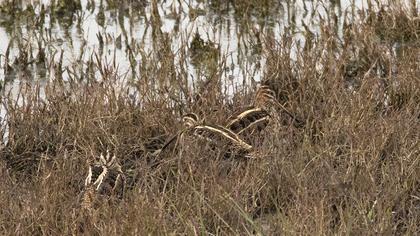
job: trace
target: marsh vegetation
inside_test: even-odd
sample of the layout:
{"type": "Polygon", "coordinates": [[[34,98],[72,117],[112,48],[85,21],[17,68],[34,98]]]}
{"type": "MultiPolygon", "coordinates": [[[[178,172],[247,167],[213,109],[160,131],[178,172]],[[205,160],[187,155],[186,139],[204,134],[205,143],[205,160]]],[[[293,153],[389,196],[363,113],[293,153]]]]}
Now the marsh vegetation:
{"type": "Polygon", "coordinates": [[[141,0],[55,0],[49,1],[3,0],[0,5],[0,232],[5,235],[82,234],[140,235],[183,234],[223,235],[228,234],[292,235],[381,234],[414,235],[420,232],[420,3],[416,0],[384,1],[214,0],[179,1],[141,0]],[[251,129],[236,128],[246,122],[259,124],[251,129]],[[110,178],[115,186],[96,190],[110,178]],[[257,117],[238,120],[253,112],[257,117]],[[260,90],[268,91],[260,102],[260,90]]]}

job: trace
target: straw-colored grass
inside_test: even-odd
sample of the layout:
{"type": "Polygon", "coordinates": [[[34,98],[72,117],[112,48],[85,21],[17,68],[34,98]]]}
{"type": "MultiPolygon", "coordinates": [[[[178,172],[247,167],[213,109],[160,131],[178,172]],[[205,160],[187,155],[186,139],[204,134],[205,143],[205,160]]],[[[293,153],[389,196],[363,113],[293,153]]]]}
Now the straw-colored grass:
{"type": "MultiPolygon", "coordinates": [[[[8,113],[1,124],[0,134],[8,133],[8,142],[0,144],[0,232],[5,235],[40,234],[67,235],[71,234],[140,235],[182,234],[231,235],[261,234],[352,235],[379,234],[414,235],[420,233],[420,57],[419,19],[416,11],[394,4],[385,12],[371,10],[343,23],[343,37],[336,32],[333,18],[324,20],[318,35],[300,48],[291,33],[287,31],[276,41],[270,33],[261,33],[262,55],[266,60],[263,84],[274,90],[278,103],[302,121],[297,126],[282,109],[277,109],[280,121],[255,134],[251,143],[261,158],[252,159],[226,158],[226,150],[212,147],[202,140],[187,139],[176,147],[156,155],[146,155],[149,151],[182,130],[181,116],[190,112],[198,113],[209,124],[226,124],[229,116],[252,104],[253,87],[248,91],[235,91],[234,99],[230,101],[221,86],[223,63],[219,63],[208,76],[207,87],[194,89],[187,85],[187,76],[183,70],[187,56],[175,61],[172,50],[160,50],[143,58],[137,80],[124,82],[114,66],[94,56],[78,71],[72,67],[62,68],[61,61],[45,59],[53,73],[41,86],[31,81],[21,83],[18,97],[3,93],[1,100],[8,113]],[[116,156],[128,178],[123,196],[101,195],[84,187],[90,161],[108,150],[116,156]],[[60,75],[60,69],[70,71],[71,78],[65,82],[60,75]],[[296,61],[291,59],[291,52],[297,53],[296,61]]],[[[170,43],[164,34],[156,34],[161,44],[170,43]]],[[[131,46],[133,53],[146,53],[131,46]]],[[[26,66],[22,55],[19,66],[26,66]]],[[[21,53],[31,48],[22,47],[21,53]]]]}

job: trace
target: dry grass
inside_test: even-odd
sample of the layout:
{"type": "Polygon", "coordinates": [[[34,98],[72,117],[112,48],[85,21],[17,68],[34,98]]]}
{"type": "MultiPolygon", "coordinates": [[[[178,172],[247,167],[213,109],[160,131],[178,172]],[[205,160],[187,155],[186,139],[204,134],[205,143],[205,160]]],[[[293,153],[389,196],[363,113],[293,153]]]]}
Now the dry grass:
{"type": "MultiPolygon", "coordinates": [[[[414,235],[420,233],[420,37],[420,21],[417,12],[395,4],[380,15],[373,10],[357,16],[357,20],[344,22],[344,35],[340,39],[334,25],[334,19],[324,19],[319,35],[304,46],[295,48],[293,37],[286,32],[279,42],[267,33],[263,37],[263,55],[267,60],[263,83],[274,89],[278,99],[292,113],[304,121],[304,125],[296,127],[287,121],[270,126],[252,141],[262,158],[246,161],[225,159],[221,150],[208,148],[203,142],[191,140],[157,158],[146,155],[150,139],[157,136],[169,137],[181,129],[180,115],[193,111],[212,123],[223,123],[229,115],[249,104],[251,95],[239,90],[232,101],[227,99],[221,85],[221,74],[214,70],[209,76],[206,90],[188,87],[182,61],[175,65],[173,52],[165,49],[143,58],[138,81],[123,84],[112,63],[108,65],[93,57],[79,72],[67,67],[73,76],[69,81],[63,81],[60,75],[54,76],[42,86],[30,82],[22,83],[18,102],[4,93],[1,100],[8,112],[0,131],[2,135],[8,126],[8,142],[0,146],[0,232],[5,235],[26,234],[52,234],[56,235],[85,234],[139,235],[150,234],[288,234],[325,235],[340,234],[387,234],[414,235]],[[87,212],[80,206],[88,161],[109,149],[121,162],[136,166],[136,173],[122,198],[102,196],[92,197],[94,207],[87,212]],[[297,51],[297,61],[290,60],[293,49],[297,51]]],[[[52,60],[49,68],[60,68],[61,64],[52,60]]],[[[162,41],[166,35],[156,34],[162,41]]]]}

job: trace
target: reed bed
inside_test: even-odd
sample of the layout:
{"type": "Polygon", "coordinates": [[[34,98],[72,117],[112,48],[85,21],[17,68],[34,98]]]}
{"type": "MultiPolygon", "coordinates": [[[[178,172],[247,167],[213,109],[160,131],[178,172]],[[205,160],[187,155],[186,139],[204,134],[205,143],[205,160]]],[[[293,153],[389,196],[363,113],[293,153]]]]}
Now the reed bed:
{"type": "MultiPolygon", "coordinates": [[[[262,58],[266,60],[261,83],[275,91],[276,100],[302,121],[298,126],[280,114],[278,121],[251,137],[251,143],[258,153],[258,158],[246,160],[225,157],[225,150],[216,149],[199,140],[188,139],[159,155],[146,155],[157,137],[167,140],[182,129],[181,115],[194,112],[211,124],[225,124],[229,116],[251,104],[253,95],[258,85],[250,84],[229,94],[224,88],[223,71],[227,68],[222,55],[216,56],[212,43],[202,43],[199,52],[211,46],[204,54],[206,64],[201,81],[191,87],[185,69],[190,58],[201,58],[184,52],[194,47],[183,41],[183,50],[172,52],[169,36],[159,30],[159,13],[150,13],[155,52],[147,53],[135,42],[126,41],[126,54],[133,62],[130,76],[120,73],[116,60],[106,60],[100,51],[83,60],[76,60],[65,66],[60,51],[53,51],[44,37],[36,37],[36,47],[24,40],[14,39],[21,49],[15,58],[6,54],[0,60],[4,73],[17,73],[19,77],[18,89],[12,94],[3,89],[0,99],[7,114],[1,122],[0,131],[3,140],[0,146],[0,233],[6,235],[83,234],[138,235],[153,234],[255,235],[298,234],[313,235],[374,234],[413,235],[420,233],[420,35],[420,20],[415,0],[408,5],[389,1],[387,5],[374,2],[367,11],[349,12],[342,23],[331,17],[322,19],[318,33],[304,28],[305,44],[296,41],[293,27],[286,28],[280,37],[269,31],[254,32],[255,42],[259,42],[262,58]],[[124,165],[131,165],[130,179],[125,186],[124,195],[94,195],[86,199],[84,183],[90,162],[108,150],[124,165]],[[48,78],[41,81],[31,80],[36,72],[48,78]],[[137,54],[142,56],[140,65],[135,64],[137,54]],[[89,201],[89,209],[82,206],[84,201],[89,201]]],[[[78,8],[77,0],[75,4],[57,4],[51,14],[63,14],[78,8]]],[[[247,7],[255,1],[235,1],[235,8],[247,7]]],[[[208,1],[219,9],[224,7],[217,1],[208,1]]],[[[44,35],[35,25],[32,31],[44,35]]]]}

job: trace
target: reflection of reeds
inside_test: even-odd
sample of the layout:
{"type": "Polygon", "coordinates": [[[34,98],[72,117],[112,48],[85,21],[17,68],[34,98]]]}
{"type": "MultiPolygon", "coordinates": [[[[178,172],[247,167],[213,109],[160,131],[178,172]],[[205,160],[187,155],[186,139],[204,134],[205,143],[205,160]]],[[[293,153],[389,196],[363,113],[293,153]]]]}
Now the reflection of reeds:
{"type": "Polygon", "coordinates": [[[196,32],[191,42],[189,49],[189,54],[191,59],[191,63],[200,71],[204,71],[206,75],[210,77],[217,73],[218,66],[220,54],[220,50],[216,44],[211,41],[205,42],[200,36],[198,32],[196,32]]]}

